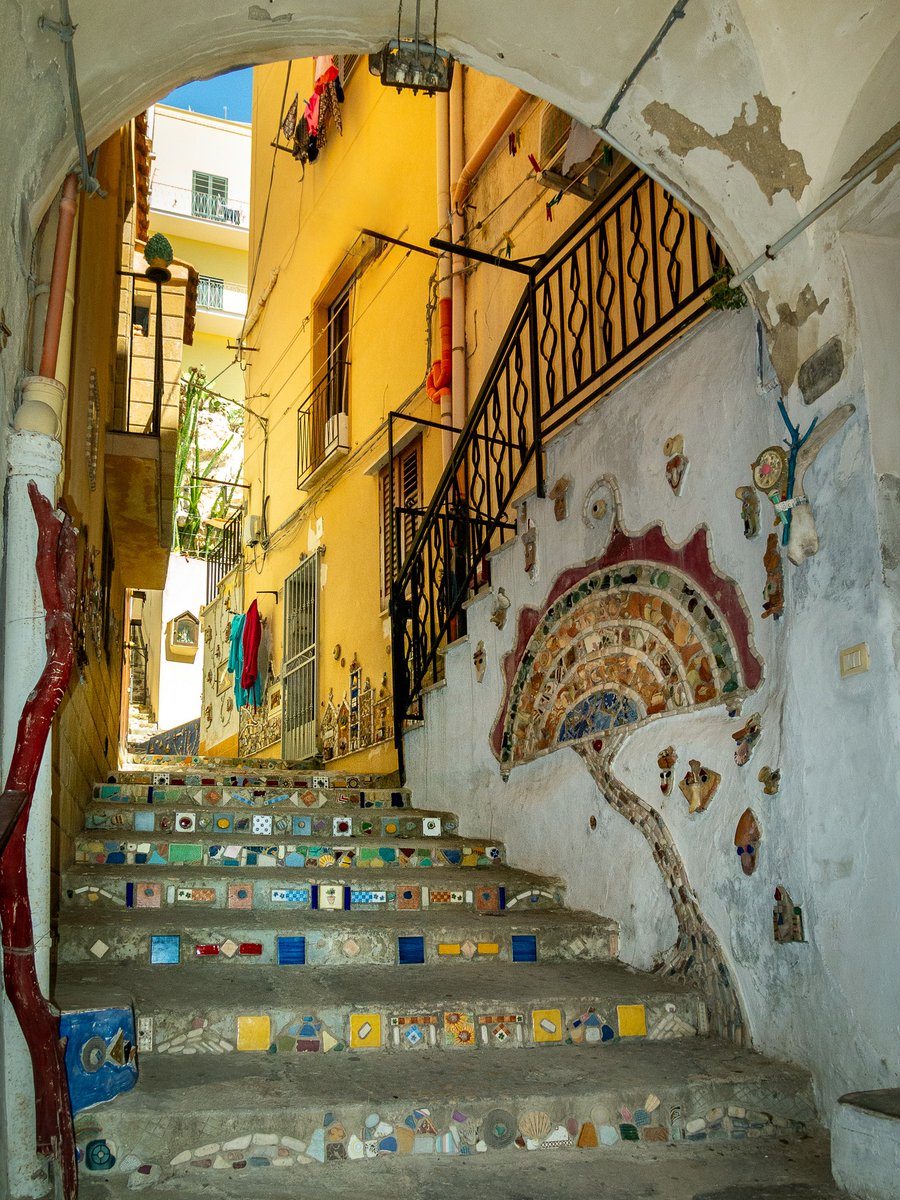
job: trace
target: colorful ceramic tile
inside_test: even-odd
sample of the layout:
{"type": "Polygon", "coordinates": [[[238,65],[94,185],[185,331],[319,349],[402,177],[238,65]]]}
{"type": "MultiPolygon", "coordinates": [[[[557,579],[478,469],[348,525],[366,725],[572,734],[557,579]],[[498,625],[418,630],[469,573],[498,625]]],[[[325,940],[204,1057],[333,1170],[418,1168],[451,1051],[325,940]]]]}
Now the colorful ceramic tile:
{"type": "Polygon", "coordinates": [[[234,827],[234,818],[232,814],[218,813],[213,817],[212,828],[218,833],[223,833],[232,831],[234,827]]]}
{"type": "Polygon", "coordinates": [[[475,887],[474,894],[475,908],[477,912],[494,913],[500,912],[500,903],[499,888],[495,886],[475,887]]]}
{"type": "Polygon", "coordinates": [[[292,832],[294,836],[303,837],[308,837],[312,836],[312,818],[308,815],[294,815],[292,818],[292,832]]]}
{"type": "Polygon", "coordinates": [[[65,1065],[73,1114],[107,1101],[135,1086],[138,1074],[134,1014],[130,1007],[76,1012],[62,1012],[60,1019],[60,1037],[65,1039],[65,1065]]]}
{"type": "Polygon", "coordinates": [[[150,939],[150,964],[177,964],[180,960],[180,935],[152,935],[150,939]]]}
{"type": "Polygon", "coordinates": [[[419,909],[421,906],[421,888],[417,886],[402,886],[397,889],[396,905],[398,909],[419,909]]]}
{"type": "Polygon", "coordinates": [[[182,833],[194,832],[196,827],[196,813],[177,812],[175,816],[175,828],[177,832],[182,833]]]}
{"type": "Polygon", "coordinates": [[[512,935],[512,958],[514,962],[537,962],[537,940],[535,935],[512,935]]]}
{"type": "Polygon", "coordinates": [[[136,831],[153,831],[155,827],[155,814],[151,811],[139,811],[134,814],[134,824],[133,826],[136,831]]]}
{"type": "Polygon", "coordinates": [[[267,1052],[271,1044],[271,1023],[268,1015],[245,1015],[237,1017],[237,1051],[260,1051],[267,1052]]]}
{"type": "Polygon", "coordinates": [[[345,906],[344,887],[341,885],[320,885],[318,889],[319,896],[318,901],[318,908],[325,910],[343,910],[345,906]]]}
{"type": "Polygon", "coordinates": [[[645,1037],[647,1033],[646,1016],[646,1010],[643,1004],[617,1006],[617,1012],[620,1037],[645,1037]]]}
{"type": "Polygon", "coordinates": [[[276,940],[277,960],[279,965],[303,965],[306,961],[306,938],[299,936],[279,936],[276,940]]]}
{"type": "Polygon", "coordinates": [[[345,837],[352,836],[353,830],[353,818],[341,816],[332,818],[332,832],[335,837],[345,837]]]}
{"type": "Polygon", "coordinates": [[[422,836],[427,837],[440,837],[442,832],[441,827],[441,819],[438,817],[427,817],[422,819],[422,836]]]}
{"type": "Polygon", "coordinates": [[[532,1011],[532,1023],[533,1037],[536,1044],[561,1042],[563,1037],[564,1023],[562,1012],[558,1009],[545,1009],[532,1011]]]}
{"type": "Polygon", "coordinates": [[[241,884],[232,884],[228,885],[227,897],[227,904],[228,908],[237,909],[251,909],[253,906],[253,885],[248,883],[241,884]]]}
{"type": "Polygon", "coordinates": [[[397,938],[398,946],[398,960],[401,965],[420,964],[425,962],[424,936],[401,936],[397,938]]]}
{"type": "Polygon", "coordinates": [[[382,1020],[380,1014],[370,1013],[350,1015],[350,1046],[354,1049],[381,1048],[381,1030],[382,1020]]]}
{"type": "Polygon", "coordinates": [[[168,858],[169,863],[198,863],[202,862],[203,856],[202,847],[198,844],[190,844],[178,843],[172,842],[168,848],[169,853],[168,858]]]}
{"type": "Polygon", "coordinates": [[[439,943],[438,948],[438,955],[441,957],[458,957],[461,953],[461,945],[458,943],[439,943]]]}
{"type": "Polygon", "coordinates": [[[161,907],[162,893],[162,883],[139,882],[134,885],[134,903],[135,907],[157,908],[161,907]]]}
{"type": "Polygon", "coordinates": [[[254,814],[252,821],[252,832],[255,835],[268,836],[272,835],[273,820],[271,814],[254,814]]]}
{"type": "Polygon", "coordinates": [[[310,899],[310,894],[309,889],[277,889],[273,888],[271,891],[271,898],[273,902],[278,903],[301,904],[308,904],[310,899]]]}
{"type": "Polygon", "coordinates": [[[444,1037],[445,1045],[452,1046],[470,1047],[475,1045],[475,1033],[474,1014],[465,1012],[454,1011],[444,1013],[444,1037]]]}

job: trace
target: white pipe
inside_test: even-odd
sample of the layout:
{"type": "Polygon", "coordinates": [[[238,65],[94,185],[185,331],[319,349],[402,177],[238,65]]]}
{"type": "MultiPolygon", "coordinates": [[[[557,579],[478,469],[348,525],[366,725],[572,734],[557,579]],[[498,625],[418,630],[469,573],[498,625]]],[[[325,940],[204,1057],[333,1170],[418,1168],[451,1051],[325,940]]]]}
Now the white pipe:
{"type": "MultiPolygon", "coordinates": [[[[466,264],[460,256],[451,256],[452,280],[452,407],[453,425],[458,429],[463,428],[467,413],[466,373],[466,288],[463,270],[466,264]]],[[[464,115],[463,70],[457,68],[450,94],[450,174],[454,196],[465,165],[464,152],[464,115]]],[[[455,243],[463,242],[465,234],[465,218],[453,208],[450,239],[455,243]]]]}
{"type": "MultiPolygon", "coordinates": [[[[448,92],[438,92],[436,98],[436,201],[439,236],[443,237],[450,213],[450,104],[448,92]]],[[[442,432],[442,462],[446,465],[452,449],[453,437],[450,428],[453,424],[452,393],[441,398],[440,423],[446,427],[442,432]]],[[[438,291],[438,314],[441,308],[440,301],[451,299],[451,268],[450,257],[444,253],[439,260],[438,291]]]]}
{"type": "Polygon", "coordinates": [[[872,173],[884,162],[900,150],[900,139],[896,139],[892,144],[847,180],[828,197],[808,213],[771,246],[767,246],[764,252],[749,265],[729,280],[729,286],[736,289],[761,267],[774,259],[780,251],[811,224],[872,173]]]}

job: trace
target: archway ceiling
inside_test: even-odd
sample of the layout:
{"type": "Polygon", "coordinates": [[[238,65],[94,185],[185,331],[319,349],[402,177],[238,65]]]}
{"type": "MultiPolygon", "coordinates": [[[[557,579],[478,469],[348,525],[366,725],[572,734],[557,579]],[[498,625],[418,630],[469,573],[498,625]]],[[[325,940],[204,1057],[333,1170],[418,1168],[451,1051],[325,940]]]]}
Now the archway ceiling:
{"type": "MultiPolygon", "coordinates": [[[[676,21],[658,54],[646,65],[609,127],[636,156],[654,164],[706,217],[736,262],[753,252],[830,192],[845,171],[897,120],[896,95],[883,96],[862,121],[857,107],[849,138],[842,135],[855,102],[900,31],[900,8],[891,0],[849,3],[838,0],[689,0],[683,19],[676,21]]],[[[120,124],[178,84],[242,64],[272,61],[334,49],[358,50],[375,48],[396,33],[397,0],[192,0],[154,0],[151,15],[139,0],[71,0],[82,107],[90,144],[96,145],[120,124]]],[[[599,121],[624,78],[641,57],[671,8],[670,0],[625,5],[619,0],[566,0],[565,6],[534,0],[440,0],[439,40],[468,64],[506,78],[591,122],[599,121]]],[[[33,75],[44,75],[47,102],[24,125],[21,113],[0,120],[25,135],[44,171],[34,182],[33,214],[45,205],[71,160],[71,137],[60,143],[60,112],[69,113],[58,39],[39,29],[31,0],[14,0],[12,20],[33,75]]],[[[407,0],[405,18],[410,20],[415,4],[407,0]]]]}

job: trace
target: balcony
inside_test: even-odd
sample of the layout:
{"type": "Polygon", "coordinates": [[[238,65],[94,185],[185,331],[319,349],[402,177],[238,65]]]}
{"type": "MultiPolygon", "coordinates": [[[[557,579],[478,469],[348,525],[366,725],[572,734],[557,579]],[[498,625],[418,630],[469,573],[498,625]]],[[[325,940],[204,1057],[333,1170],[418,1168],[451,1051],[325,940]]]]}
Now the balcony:
{"type": "Polygon", "coordinates": [[[246,248],[249,228],[249,201],[226,198],[170,183],[154,181],[150,195],[150,208],[155,215],[167,218],[163,223],[156,221],[154,225],[166,232],[223,245],[246,248]],[[203,234],[199,233],[196,226],[197,221],[204,225],[203,234]]]}
{"type": "Polygon", "coordinates": [[[234,336],[239,333],[247,308],[247,289],[246,285],[211,277],[200,275],[198,286],[196,327],[199,332],[217,334],[221,336],[234,336]]]}
{"type": "Polygon", "coordinates": [[[346,455],[350,447],[349,437],[348,392],[349,362],[343,359],[333,358],[298,409],[297,443],[298,447],[297,487],[308,489],[319,475],[336,459],[346,455]]]}

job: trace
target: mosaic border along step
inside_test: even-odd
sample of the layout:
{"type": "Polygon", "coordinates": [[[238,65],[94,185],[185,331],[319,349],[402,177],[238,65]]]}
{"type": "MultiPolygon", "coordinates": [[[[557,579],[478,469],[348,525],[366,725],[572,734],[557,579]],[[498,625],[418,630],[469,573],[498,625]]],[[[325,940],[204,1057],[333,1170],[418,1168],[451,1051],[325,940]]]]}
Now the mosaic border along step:
{"type": "Polygon", "coordinates": [[[321,788],[275,781],[258,781],[257,786],[226,783],[218,784],[199,780],[190,784],[161,786],[151,783],[110,783],[93,785],[91,801],[95,804],[149,804],[185,807],[196,805],[266,808],[279,806],[306,809],[316,809],[328,804],[366,809],[375,808],[407,808],[411,806],[410,793],[406,790],[321,788]]]}
{"type": "Polygon", "coordinates": [[[153,784],[159,786],[231,784],[237,786],[333,788],[399,790],[395,777],[376,774],[298,770],[296,766],[282,760],[232,760],[200,758],[176,760],[155,756],[137,768],[111,773],[105,781],[110,784],[153,784]]]}
{"type": "MultiPolygon", "coordinates": [[[[170,1102],[149,1122],[156,1080],[171,1081],[184,1067],[164,1054],[144,1057],[142,1092],[123,1095],[116,1104],[78,1115],[75,1132],[83,1169],[134,1171],[136,1185],[164,1170],[191,1177],[212,1170],[330,1163],[408,1153],[457,1155],[542,1150],[604,1149],[624,1142],[633,1143],[633,1153],[655,1152],[661,1144],[718,1142],[803,1136],[816,1119],[808,1084],[798,1073],[778,1068],[770,1083],[766,1059],[745,1060],[743,1067],[724,1079],[704,1074],[701,1062],[709,1043],[689,1040],[665,1045],[683,1071],[670,1070],[653,1079],[659,1059],[648,1047],[632,1057],[647,1064],[642,1070],[622,1071],[620,1052],[632,1049],[615,1043],[605,1051],[617,1081],[565,1088],[560,1080],[534,1087],[534,1054],[541,1054],[541,1063],[559,1061],[568,1077],[579,1053],[595,1054],[583,1047],[557,1057],[532,1049],[496,1062],[524,1064],[512,1077],[502,1068],[490,1074],[491,1085],[478,1089],[479,1099],[448,1100],[448,1095],[472,1096],[472,1079],[446,1087],[433,1082],[436,1100],[416,1091],[420,1076],[438,1078],[434,1070],[422,1073],[411,1070],[422,1056],[407,1057],[402,1079],[378,1081],[368,1100],[336,1102],[326,1108],[316,1094],[308,1100],[276,1061],[270,1064],[281,1076],[243,1079],[238,1102],[231,1070],[223,1074],[224,1086],[190,1084],[204,1060],[219,1069],[238,1062],[235,1054],[198,1061],[184,1081],[185,1103],[170,1102]],[[402,1086],[405,1097],[379,1100],[382,1085],[388,1095],[402,1086]],[[264,1105],[255,1099],[263,1089],[267,1097],[264,1105]],[[209,1105],[204,1099],[215,1090],[216,1100],[209,1105]],[[687,1056],[678,1047],[698,1047],[687,1056]]],[[[342,1092],[339,1062],[329,1057],[329,1080],[336,1099],[342,1092]]],[[[462,1055],[452,1061],[474,1065],[481,1060],[462,1055]]],[[[303,1060],[306,1082],[315,1054],[303,1060]]],[[[266,1056],[252,1061],[269,1065],[266,1056]]]]}
{"type": "MultiPolygon", "coordinates": [[[[189,931],[160,919],[154,928],[152,913],[145,922],[65,923],[59,949],[59,963],[74,964],[98,960],[149,965],[209,970],[207,963],[235,961],[280,968],[390,964],[400,967],[442,963],[505,962],[520,964],[576,961],[605,962],[614,959],[619,944],[616,925],[605,918],[589,919],[562,911],[554,927],[533,932],[533,925],[528,921],[441,925],[439,916],[424,930],[412,926],[408,934],[401,928],[362,927],[350,918],[313,931],[303,922],[292,922],[290,932],[251,921],[242,924],[236,911],[227,930],[196,924],[189,931]]],[[[335,886],[321,889],[313,885],[313,902],[326,907],[343,905],[348,888],[335,886]]]]}
{"type": "Polygon", "coordinates": [[[309,841],[274,844],[241,845],[239,840],[220,843],[204,837],[195,842],[170,839],[162,842],[98,840],[81,837],[74,841],[74,860],[76,864],[165,866],[179,864],[199,870],[206,866],[264,869],[300,868],[367,870],[376,869],[479,868],[495,866],[504,862],[501,846],[480,846],[460,844],[443,848],[437,843],[419,846],[322,846],[309,841]]]}
{"type": "MultiPolygon", "coordinates": [[[[179,879],[130,879],[104,872],[99,879],[93,878],[90,866],[83,871],[68,871],[62,894],[63,910],[96,907],[98,911],[116,908],[176,908],[186,919],[194,911],[252,908],[256,911],[323,911],[321,903],[313,908],[313,887],[318,887],[317,901],[326,887],[347,888],[346,880],[299,880],[289,875],[277,880],[233,882],[227,878],[197,875],[190,885],[179,879]]],[[[346,891],[342,896],[344,910],[372,913],[452,907],[454,911],[465,909],[489,915],[515,910],[531,912],[562,908],[564,902],[562,889],[551,881],[541,881],[545,886],[524,886],[529,877],[510,872],[506,885],[494,881],[505,876],[498,870],[471,888],[448,887],[398,883],[395,878],[366,878],[366,888],[351,888],[348,910],[346,891]]]]}
{"type": "MultiPolygon", "coordinates": [[[[182,1012],[137,1010],[138,1046],[142,1054],[184,1055],[253,1052],[292,1057],[299,1053],[327,1053],[345,1051],[395,1051],[499,1049],[572,1045],[606,1047],[621,1039],[673,1040],[701,1036],[705,1031],[705,1007],[698,996],[677,995],[673,998],[654,998],[652,1002],[620,1004],[585,997],[578,1001],[556,997],[512,1008],[509,1004],[465,1001],[463,1007],[423,1004],[410,1010],[393,1007],[371,1012],[354,1012],[345,1007],[320,1008],[315,1014],[266,1006],[263,1011],[237,1013],[215,1009],[203,1016],[188,1017],[182,1012]]],[[[305,1060],[297,1060],[301,1072],[305,1060]]]]}
{"type": "Polygon", "coordinates": [[[370,810],[358,814],[320,808],[313,812],[282,811],[277,808],[264,812],[198,807],[193,808],[126,804],[104,807],[95,802],[85,812],[84,834],[96,836],[98,832],[175,834],[208,833],[218,837],[234,833],[251,836],[270,836],[372,839],[376,838],[407,839],[438,838],[457,833],[457,823],[451,814],[423,815],[407,809],[382,815],[370,810]]]}

